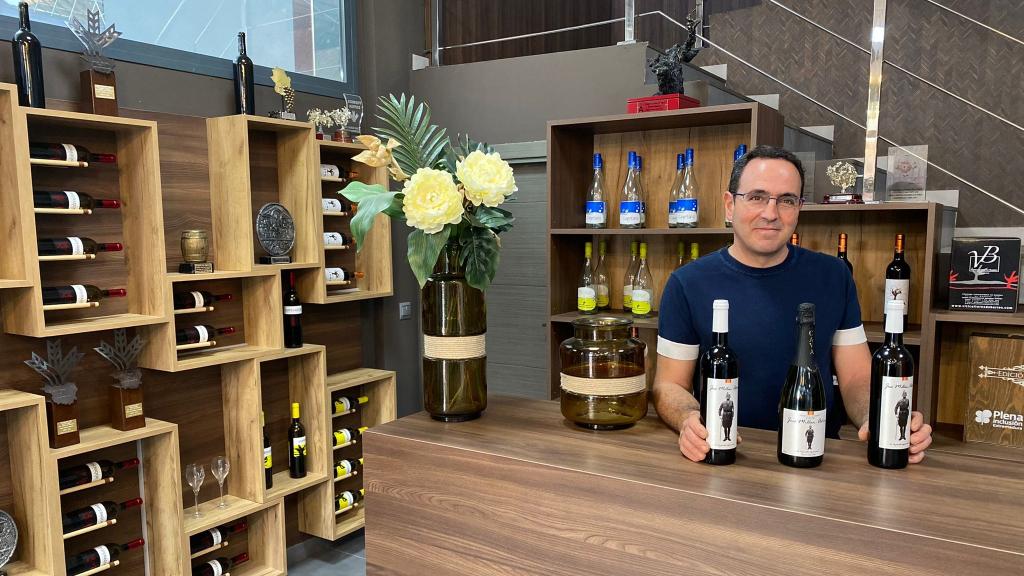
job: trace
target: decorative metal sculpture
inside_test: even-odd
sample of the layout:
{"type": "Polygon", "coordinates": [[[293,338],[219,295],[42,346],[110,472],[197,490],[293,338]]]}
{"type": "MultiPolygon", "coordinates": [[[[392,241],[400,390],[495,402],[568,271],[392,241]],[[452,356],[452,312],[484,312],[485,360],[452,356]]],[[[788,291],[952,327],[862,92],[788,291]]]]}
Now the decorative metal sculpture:
{"type": "Polygon", "coordinates": [[[826,174],[829,178],[831,183],[836,186],[841,188],[840,194],[847,194],[846,190],[856,184],[856,180],[858,176],[856,169],[850,162],[841,162],[830,166],[826,170],[826,174]]]}
{"type": "Polygon", "coordinates": [[[30,360],[24,362],[44,377],[45,383],[43,390],[52,400],[54,404],[67,405],[73,404],[77,397],[77,387],[74,383],[69,381],[70,373],[85,355],[77,351],[77,347],[73,347],[67,355],[63,354],[61,340],[47,340],[47,359],[45,360],[34,352],[30,360]]]}
{"type": "Polygon", "coordinates": [[[659,91],[657,95],[678,94],[683,94],[683,63],[689,63],[699,52],[700,48],[694,48],[697,37],[697,29],[701,22],[696,17],[695,12],[691,12],[687,19],[688,38],[683,46],[677,43],[667,50],[665,54],[648,60],[648,64],[651,70],[658,78],[659,91]]]}
{"type": "Polygon", "coordinates": [[[101,22],[102,15],[100,11],[87,10],[87,25],[83,25],[77,18],[73,18],[67,25],[84,46],[85,50],[82,56],[89,64],[92,69],[103,74],[112,73],[116,63],[111,59],[104,56],[102,52],[121,36],[122,32],[115,30],[115,23],[103,29],[101,22]]]}
{"type": "Polygon", "coordinates": [[[18,540],[18,529],[12,517],[4,511],[0,510],[0,576],[6,576],[6,572],[1,569],[6,565],[13,556],[18,540]]]}
{"type": "Polygon", "coordinates": [[[259,210],[256,220],[256,234],[261,247],[268,253],[270,257],[261,257],[261,263],[286,263],[291,261],[287,255],[294,246],[295,238],[295,227],[293,219],[288,210],[282,205],[278,203],[267,203],[259,210]]]}
{"type": "MultiPolygon", "coordinates": [[[[146,342],[137,334],[129,343],[125,329],[114,330],[114,344],[111,345],[103,341],[94,350],[111,363],[121,373],[126,374],[139,372],[137,365],[137,358],[146,342]]],[[[119,387],[129,389],[138,388],[141,382],[139,378],[133,378],[129,376],[118,378],[119,387]]]]}

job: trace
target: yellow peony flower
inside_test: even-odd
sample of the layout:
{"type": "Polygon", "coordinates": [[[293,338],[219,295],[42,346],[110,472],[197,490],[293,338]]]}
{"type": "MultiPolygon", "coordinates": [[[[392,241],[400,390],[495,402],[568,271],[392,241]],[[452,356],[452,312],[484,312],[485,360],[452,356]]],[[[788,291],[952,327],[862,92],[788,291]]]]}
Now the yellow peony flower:
{"type": "Polygon", "coordinates": [[[405,181],[409,176],[404,173],[393,156],[391,150],[400,144],[391,138],[384,146],[379,138],[369,135],[361,135],[356,137],[356,140],[365,145],[368,149],[361,152],[352,158],[355,161],[360,162],[372,167],[379,167],[388,166],[393,178],[397,181],[405,181]]]}
{"type": "Polygon", "coordinates": [[[403,207],[408,225],[420,229],[429,234],[437,233],[447,224],[456,224],[461,221],[464,212],[463,198],[449,172],[421,167],[410,179],[405,182],[403,190],[404,194],[403,207]]]}
{"type": "Polygon", "coordinates": [[[478,150],[471,153],[463,160],[457,162],[456,174],[466,190],[466,196],[475,207],[483,204],[489,207],[495,207],[503,203],[506,197],[517,191],[512,168],[497,152],[487,154],[478,150]]]}

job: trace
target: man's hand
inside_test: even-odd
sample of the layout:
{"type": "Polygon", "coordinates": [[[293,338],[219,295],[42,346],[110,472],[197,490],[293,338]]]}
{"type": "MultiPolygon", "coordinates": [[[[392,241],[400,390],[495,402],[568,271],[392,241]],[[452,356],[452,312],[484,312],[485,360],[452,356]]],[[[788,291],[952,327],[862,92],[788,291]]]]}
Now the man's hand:
{"type": "MultiPolygon", "coordinates": [[[[914,411],[911,418],[910,427],[911,432],[909,454],[909,463],[914,464],[920,463],[925,457],[925,452],[932,442],[932,428],[929,424],[925,424],[922,413],[914,411]]],[[[869,432],[868,423],[866,423],[858,430],[858,436],[860,440],[865,441],[869,440],[869,432]]]]}
{"type": "Polygon", "coordinates": [[[699,410],[692,410],[683,418],[679,425],[679,446],[680,450],[685,457],[694,462],[702,462],[710,449],[706,440],[707,436],[707,430],[701,423],[699,410]]]}

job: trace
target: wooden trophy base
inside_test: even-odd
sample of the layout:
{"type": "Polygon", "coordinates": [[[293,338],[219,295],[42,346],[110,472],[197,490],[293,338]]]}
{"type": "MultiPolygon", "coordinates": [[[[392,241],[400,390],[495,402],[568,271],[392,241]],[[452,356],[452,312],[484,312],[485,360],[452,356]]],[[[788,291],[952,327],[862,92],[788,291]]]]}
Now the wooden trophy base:
{"type": "Polygon", "coordinates": [[[80,72],[81,84],[81,97],[83,112],[114,116],[119,116],[116,94],[116,81],[113,73],[101,73],[91,69],[80,72]]]}
{"type": "Polygon", "coordinates": [[[47,399],[46,404],[48,434],[50,447],[55,449],[78,444],[80,440],[78,422],[78,410],[77,403],[66,405],[57,404],[47,399]]]}
{"type": "Polygon", "coordinates": [[[143,411],[143,395],[141,387],[132,389],[111,386],[109,391],[110,426],[117,430],[124,431],[137,429],[145,426],[145,417],[143,411]]]}

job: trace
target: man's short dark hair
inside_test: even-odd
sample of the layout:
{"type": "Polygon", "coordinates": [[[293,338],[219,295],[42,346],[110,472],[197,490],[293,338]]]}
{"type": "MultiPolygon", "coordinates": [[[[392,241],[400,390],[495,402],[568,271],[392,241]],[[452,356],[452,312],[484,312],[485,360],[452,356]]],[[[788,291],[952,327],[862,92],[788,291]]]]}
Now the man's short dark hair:
{"type": "Polygon", "coordinates": [[[779,159],[787,161],[793,165],[798,172],[800,179],[800,189],[799,194],[802,198],[803,192],[805,174],[801,162],[797,156],[785,148],[767,145],[759,145],[735,162],[732,171],[728,187],[729,192],[735,194],[738,189],[738,184],[742,174],[748,163],[755,159],[779,159]]]}

